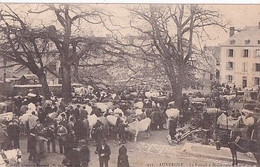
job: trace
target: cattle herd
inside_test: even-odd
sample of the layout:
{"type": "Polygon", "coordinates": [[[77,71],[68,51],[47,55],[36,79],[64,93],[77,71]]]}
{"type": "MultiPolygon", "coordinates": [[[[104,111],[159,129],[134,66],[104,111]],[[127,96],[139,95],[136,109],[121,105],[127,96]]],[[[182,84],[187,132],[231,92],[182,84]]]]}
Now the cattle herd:
{"type": "MultiPolygon", "coordinates": [[[[160,92],[155,92],[151,91],[142,93],[132,92],[111,93],[103,91],[96,93],[91,90],[78,89],[74,91],[71,104],[65,104],[62,98],[58,98],[54,96],[49,100],[46,100],[41,96],[31,93],[24,97],[18,96],[0,103],[0,107],[2,114],[0,115],[1,125],[0,133],[2,133],[1,138],[1,149],[6,150],[19,149],[19,137],[26,134],[28,138],[28,143],[27,150],[30,155],[29,160],[39,163],[41,158],[45,156],[47,151],[59,152],[65,155],[68,165],[70,162],[70,151],[76,148],[82,148],[82,140],[86,144],[91,140],[95,141],[97,148],[104,139],[109,140],[118,140],[119,144],[122,144],[132,140],[136,141],[140,138],[144,137],[141,132],[145,132],[145,138],[150,136],[150,130],[158,130],[169,129],[170,140],[179,142],[187,137],[189,139],[202,138],[203,144],[212,144],[220,141],[220,128],[230,130],[232,121],[235,123],[231,126],[239,126],[242,124],[250,130],[246,132],[250,136],[257,119],[248,112],[241,113],[240,111],[233,110],[232,106],[236,101],[236,95],[230,92],[225,94],[214,91],[210,94],[204,95],[201,93],[183,94],[181,105],[176,106],[174,101],[160,92]],[[198,130],[192,131],[190,127],[204,129],[202,137],[197,134],[198,130]],[[56,150],[56,143],[58,140],[59,150],[56,150]],[[230,120],[228,124],[226,120],[230,120]]],[[[89,154],[85,150],[86,158],[89,154]]],[[[15,156],[20,156],[20,154],[15,154],[15,156]]]]}

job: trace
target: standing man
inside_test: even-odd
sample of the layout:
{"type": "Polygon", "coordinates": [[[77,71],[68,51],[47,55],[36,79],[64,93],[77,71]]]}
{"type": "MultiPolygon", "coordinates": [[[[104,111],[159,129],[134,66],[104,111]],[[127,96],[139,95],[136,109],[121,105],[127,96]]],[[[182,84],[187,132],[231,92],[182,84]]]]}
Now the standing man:
{"type": "Polygon", "coordinates": [[[66,138],[68,134],[68,132],[65,126],[61,125],[58,125],[57,130],[57,135],[59,143],[60,153],[61,154],[63,154],[65,151],[65,144],[66,138]]]}
{"type": "Polygon", "coordinates": [[[170,137],[172,143],[172,141],[178,142],[178,138],[177,140],[175,136],[177,132],[176,131],[178,123],[177,118],[173,117],[170,117],[169,126],[169,133],[168,133],[170,137]]]}
{"type": "Polygon", "coordinates": [[[99,155],[99,159],[100,167],[104,167],[105,164],[105,167],[108,167],[108,162],[110,158],[111,151],[109,146],[106,144],[105,140],[102,140],[100,145],[98,145],[97,150],[97,154],[99,155]]]}
{"type": "Polygon", "coordinates": [[[80,113],[80,105],[77,105],[77,107],[74,111],[73,114],[77,121],[79,119],[80,113]]]}
{"type": "Polygon", "coordinates": [[[118,128],[119,140],[119,144],[124,143],[122,144],[126,143],[126,133],[125,129],[126,125],[124,123],[124,119],[123,121],[122,115],[120,112],[119,115],[117,122],[118,120],[117,124],[118,128]]]}
{"type": "Polygon", "coordinates": [[[7,127],[7,131],[8,137],[10,141],[10,144],[11,142],[14,149],[20,148],[19,141],[20,129],[18,124],[18,120],[15,119],[11,121],[7,127]]]}

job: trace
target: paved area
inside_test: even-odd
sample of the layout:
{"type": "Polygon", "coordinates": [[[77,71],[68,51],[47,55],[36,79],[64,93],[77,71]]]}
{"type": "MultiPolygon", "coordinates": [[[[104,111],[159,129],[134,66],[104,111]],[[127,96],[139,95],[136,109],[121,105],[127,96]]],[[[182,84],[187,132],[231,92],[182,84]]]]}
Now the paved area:
{"type": "MultiPolygon", "coordinates": [[[[213,157],[205,156],[201,156],[200,152],[201,153],[206,153],[210,151],[202,147],[199,147],[193,150],[200,150],[196,154],[191,154],[182,150],[184,144],[182,143],[179,145],[170,146],[166,138],[167,130],[161,131],[152,131],[152,135],[149,139],[145,139],[143,134],[139,134],[137,142],[129,142],[125,145],[128,149],[129,160],[131,167],[152,167],[175,166],[188,166],[192,167],[207,166],[231,166],[231,160],[227,159],[217,159],[213,157]]],[[[55,167],[62,166],[61,163],[64,156],[58,153],[48,153],[45,159],[41,160],[41,166],[51,166],[55,167]]],[[[108,144],[110,145],[112,154],[109,163],[109,167],[117,167],[117,162],[118,150],[120,146],[116,140],[108,140],[108,144]]],[[[22,166],[28,167],[30,166],[34,166],[36,165],[28,160],[28,155],[26,152],[27,141],[25,137],[21,139],[21,149],[23,153],[22,161],[22,166]]],[[[94,153],[95,149],[94,142],[90,142],[89,145],[91,155],[90,167],[98,167],[98,156],[94,153]]],[[[246,163],[242,162],[239,166],[255,166],[251,163],[246,163]]],[[[211,154],[215,155],[218,151],[212,148],[211,150],[211,154]]],[[[225,156],[231,157],[230,154],[225,156]]]]}

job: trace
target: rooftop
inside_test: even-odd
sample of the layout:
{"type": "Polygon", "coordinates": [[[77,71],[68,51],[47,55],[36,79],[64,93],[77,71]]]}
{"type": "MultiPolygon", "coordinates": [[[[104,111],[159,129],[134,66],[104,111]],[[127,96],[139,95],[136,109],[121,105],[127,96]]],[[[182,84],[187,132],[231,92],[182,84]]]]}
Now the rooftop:
{"type": "Polygon", "coordinates": [[[230,40],[228,40],[221,45],[222,46],[259,46],[260,48],[260,25],[258,26],[247,26],[241,30],[234,30],[237,32],[228,39],[230,40]]]}

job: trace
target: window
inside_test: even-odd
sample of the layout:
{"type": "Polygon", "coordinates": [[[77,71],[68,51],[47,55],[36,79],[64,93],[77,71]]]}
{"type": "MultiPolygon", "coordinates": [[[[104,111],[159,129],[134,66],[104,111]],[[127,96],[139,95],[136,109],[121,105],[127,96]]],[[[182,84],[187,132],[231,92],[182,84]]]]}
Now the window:
{"type": "Polygon", "coordinates": [[[260,44],[260,40],[258,40],[258,44],[260,44]]]}
{"type": "Polygon", "coordinates": [[[248,57],[248,49],[244,49],[243,57],[248,57]]]}
{"type": "Polygon", "coordinates": [[[230,40],[230,44],[235,44],[235,40],[233,39],[234,40],[230,40]]]}
{"type": "Polygon", "coordinates": [[[256,52],[256,57],[260,57],[260,49],[257,49],[256,52]]]}
{"type": "Polygon", "coordinates": [[[220,61],[218,60],[216,60],[216,65],[219,66],[220,65],[220,61]]]}
{"type": "Polygon", "coordinates": [[[218,80],[220,78],[220,74],[219,70],[216,70],[216,79],[218,80]]]}
{"type": "Polygon", "coordinates": [[[255,82],[255,85],[260,85],[260,77],[255,77],[255,81],[254,79],[255,82]]]}
{"type": "Polygon", "coordinates": [[[210,80],[213,80],[213,74],[210,74],[210,80]]]}
{"type": "Polygon", "coordinates": [[[227,65],[227,70],[233,70],[234,68],[234,63],[232,62],[228,62],[227,65]]]}
{"type": "Polygon", "coordinates": [[[233,57],[234,55],[234,50],[233,49],[229,49],[228,53],[228,57],[233,57]]]}
{"type": "Polygon", "coordinates": [[[243,67],[241,68],[243,68],[243,72],[247,72],[247,63],[243,63],[243,67]]]}
{"type": "Polygon", "coordinates": [[[233,76],[232,75],[228,75],[227,78],[228,83],[232,83],[233,79],[233,76]]]}
{"type": "Polygon", "coordinates": [[[260,72],[260,63],[255,63],[255,71],[260,72]]]}
{"type": "Polygon", "coordinates": [[[242,88],[248,87],[247,86],[247,77],[245,76],[243,76],[242,81],[242,88]]]}
{"type": "Polygon", "coordinates": [[[250,40],[245,40],[245,44],[249,44],[250,42],[250,40]]]}

